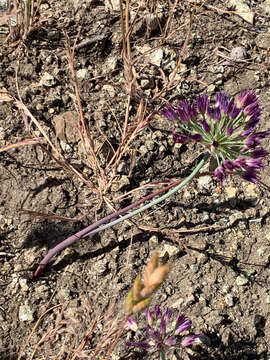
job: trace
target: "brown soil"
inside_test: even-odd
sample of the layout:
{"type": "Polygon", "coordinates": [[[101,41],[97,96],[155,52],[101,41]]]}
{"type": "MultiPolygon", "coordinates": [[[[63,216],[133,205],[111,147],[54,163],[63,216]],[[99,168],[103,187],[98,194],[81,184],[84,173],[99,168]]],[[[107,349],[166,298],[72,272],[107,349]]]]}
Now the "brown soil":
{"type": "MultiPolygon", "coordinates": [[[[38,279],[32,280],[33,272],[48,249],[92,222],[150,192],[152,188],[134,192],[130,198],[119,201],[118,197],[147,183],[185,177],[197,162],[201,149],[196,147],[174,146],[171,136],[171,124],[156,116],[128,147],[119,164],[110,188],[103,192],[103,198],[94,193],[92,188],[64,169],[46,150],[51,151],[47,144],[22,146],[0,153],[1,196],[0,201],[0,354],[1,360],[16,359],[23,348],[22,359],[32,359],[31,355],[37,345],[33,359],[69,359],[68,352],[78,346],[95,316],[105,315],[86,343],[83,359],[92,359],[91,350],[98,346],[107,346],[102,336],[106,331],[100,327],[106,321],[114,329],[115,314],[121,314],[127,291],[154,251],[158,250],[163,258],[167,257],[171,270],[167,279],[155,295],[152,304],[180,307],[192,322],[192,331],[205,333],[208,343],[196,348],[171,352],[167,359],[270,359],[270,254],[270,196],[266,187],[249,184],[238,178],[229,177],[223,187],[207,176],[198,179],[161,205],[120,225],[78,242],[55,257],[38,279]],[[37,320],[47,309],[51,309],[42,318],[29,341],[27,339],[37,320]],[[158,229],[188,231],[184,233],[164,233],[158,229]],[[116,310],[108,310],[112,301],[116,302],[116,310]],[[157,228],[146,230],[142,226],[157,228]]],[[[44,2],[40,13],[50,18],[15,48],[0,39],[0,88],[17,97],[15,70],[19,63],[18,85],[23,102],[70,164],[98,188],[103,182],[96,178],[83,149],[77,128],[76,99],[65,50],[66,34],[72,44],[80,29],[77,44],[91,40],[75,51],[75,62],[83,111],[103,168],[113,153],[105,136],[115,150],[119,144],[125,116],[127,95],[124,79],[120,19],[117,1],[86,0],[70,2],[52,1],[44,2]],[[65,112],[69,120],[62,121],[65,112]]],[[[188,43],[176,79],[178,85],[166,95],[167,99],[186,98],[191,99],[203,92],[225,91],[232,96],[246,88],[257,89],[264,110],[260,130],[269,128],[270,95],[269,82],[269,51],[270,47],[269,16],[262,5],[263,1],[246,1],[255,15],[253,26],[246,22],[218,1],[209,0],[198,4],[188,43]],[[241,58],[230,59],[228,64],[222,64],[236,47],[243,47],[247,53],[241,58]]],[[[158,67],[168,76],[172,73],[188,33],[189,11],[194,5],[188,1],[180,1],[174,11],[168,39],[160,41],[169,10],[168,2],[160,1],[157,26],[147,20],[153,8],[145,1],[139,9],[131,3],[132,18],[138,9],[138,19],[131,35],[131,47],[134,57],[155,47],[164,51],[148,62],[142,58],[135,65],[142,93],[132,96],[130,118],[134,118],[139,104],[140,96],[149,98],[149,109],[161,106],[164,100],[160,98],[150,103],[154,93],[164,85],[158,67]]],[[[0,146],[7,146],[29,137],[22,113],[13,101],[0,102],[0,146]]],[[[132,334],[124,332],[110,359],[156,359],[155,355],[147,355],[126,347],[124,342],[132,334]]],[[[269,187],[269,159],[261,180],[269,187]]],[[[42,136],[33,123],[31,127],[37,137],[42,136]]],[[[265,147],[270,150],[269,139],[265,147]]]]}

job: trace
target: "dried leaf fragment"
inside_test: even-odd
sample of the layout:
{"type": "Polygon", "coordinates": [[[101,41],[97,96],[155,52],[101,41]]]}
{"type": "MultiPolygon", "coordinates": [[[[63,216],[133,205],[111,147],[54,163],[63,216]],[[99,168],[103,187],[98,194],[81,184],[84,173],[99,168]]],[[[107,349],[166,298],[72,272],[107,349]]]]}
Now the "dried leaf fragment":
{"type": "Polygon", "coordinates": [[[0,89],[0,102],[8,102],[13,100],[13,98],[8,92],[5,88],[1,88],[3,89],[0,89]]]}

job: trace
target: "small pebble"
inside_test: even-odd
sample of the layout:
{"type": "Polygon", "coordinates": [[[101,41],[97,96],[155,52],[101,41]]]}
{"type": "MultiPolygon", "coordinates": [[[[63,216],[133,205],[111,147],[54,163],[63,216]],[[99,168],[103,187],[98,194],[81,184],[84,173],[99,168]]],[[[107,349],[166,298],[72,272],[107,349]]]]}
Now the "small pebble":
{"type": "Polygon", "coordinates": [[[238,47],[236,47],[231,50],[230,57],[235,60],[242,60],[246,58],[247,56],[247,54],[245,48],[244,48],[240,46],[238,47]]]}
{"type": "Polygon", "coordinates": [[[28,304],[24,304],[26,305],[21,305],[19,308],[19,320],[22,321],[33,321],[33,311],[28,304]]]}
{"type": "Polygon", "coordinates": [[[196,264],[192,264],[190,267],[190,268],[193,273],[197,273],[199,269],[198,265],[196,264]]]}
{"type": "Polygon", "coordinates": [[[55,78],[53,76],[47,72],[45,72],[42,76],[40,80],[40,85],[50,87],[54,86],[56,82],[55,78]]]}
{"type": "Polygon", "coordinates": [[[243,276],[244,275],[239,275],[236,279],[236,284],[239,286],[243,286],[247,284],[248,284],[248,280],[247,277],[243,276]]]}
{"type": "Polygon", "coordinates": [[[179,253],[179,247],[177,246],[172,245],[168,244],[163,244],[162,247],[159,252],[161,258],[162,257],[165,255],[166,251],[170,257],[179,253]]]}
{"type": "Polygon", "coordinates": [[[224,299],[227,305],[227,306],[232,307],[234,305],[233,296],[230,294],[226,294],[228,295],[225,295],[224,299]]]}
{"type": "Polygon", "coordinates": [[[24,292],[28,291],[29,288],[27,284],[27,279],[19,279],[19,283],[22,291],[24,292]]]}
{"type": "Polygon", "coordinates": [[[86,79],[87,78],[89,73],[88,69],[79,69],[77,72],[77,78],[80,80],[86,79]]]}
{"type": "Polygon", "coordinates": [[[204,188],[208,190],[210,189],[213,184],[213,180],[212,177],[207,175],[208,176],[203,176],[198,178],[198,185],[200,188],[204,188]]]}

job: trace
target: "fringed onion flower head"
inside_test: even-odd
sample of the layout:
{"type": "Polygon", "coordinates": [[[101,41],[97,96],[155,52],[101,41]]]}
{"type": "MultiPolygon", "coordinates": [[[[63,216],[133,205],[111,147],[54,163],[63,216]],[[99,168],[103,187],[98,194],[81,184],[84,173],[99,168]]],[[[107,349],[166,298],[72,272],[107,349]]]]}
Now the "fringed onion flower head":
{"type": "Polygon", "coordinates": [[[202,95],[198,97],[196,103],[190,104],[185,100],[180,102],[179,107],[173,108],[168,102],[161,113],[171,121],[176,121],[179,128],[179,132],[173,132],[173,138],[175,142],[184,144],[193,141],[200,143],[215,157],[218,165],[213,174],[222,182],[223,182],[227,173],[236,173],[246,180],[254,183],[258,183],[258,172],[264,167],[263,160],[268,154],[261,144],[261,140],[270,135],[270,130],[258,132],[255,129],[260,119],[261,111],[258,98],[253,90],[247,90],[239,94],[236,99],[230,98],[225,94],[221,93],[216,94],[215,104],[211,107],[208,95],[202,95]]]}
{"type": "Polygon", "coordinates": [[[171,348],[182,346],[185,347],[189,346],[195,343],[200,343],[200,338],[204,337],[202,334],[183,336],[180,335],[191,326],[191,322],[182,314],[179,314],[173,319],[173,308],[168,307],[163,315],[159,306],[155,304],[154,311],[151,312],[149,308],[146,309],[146,314],[147,326],[140,330],[135,320],[131,317],[128,318],[127,323],[127,327],[137,333],[142,339],[139,341],[127,341],[126,346],[137,347],[152,353],[158,351],[164,353],[171,348]]]}

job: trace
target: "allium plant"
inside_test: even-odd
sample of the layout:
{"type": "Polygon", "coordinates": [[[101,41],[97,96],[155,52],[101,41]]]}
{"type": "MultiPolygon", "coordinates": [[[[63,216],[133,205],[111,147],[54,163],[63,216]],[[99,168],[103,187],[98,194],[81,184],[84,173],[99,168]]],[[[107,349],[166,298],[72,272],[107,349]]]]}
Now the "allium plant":
{"type": "Polygon", "coordinates": [[[183,336],[182,333],[190,327],[192,323],[182,314],[178,314],[175,319],[173,316],[173,309],[169,307],[166,310],[163,315],[159,306],[156,304],[152,313],[148,307],[146,310],[146,315],[147,325],[140,330],[134,318],[129,317],[127,321],[127,328],[128,328],[135,332],[137,337],[141,337],[141,341],[130,341],[126,342],[126,346],[136,347],[151,353],[158,352],[161,360],[166,359],[166,353],[171,350],[181,347],[186,347],[195,343],[199,343],[201,338],[204,335],[199,334],[183,336]]]}
{"type": "Polygon", "coordinates": [[[176,122],[179,130],[173,133],[173,138],[175,142],[180,143],[197,142],[207,149],[215,158],[218,165],[213,173],[222,183],[225,179],[226,174],[238,174],[244,179],[254,183],[258,183],[258,173],[264,166],[263,161],[267,154],[260,141],[270,135],[270,130],[256,132],[256,127],[259,122],[261,113],[261,109],[258,98],[253,90],[247,90],[239,94],[236,99],[230,98],[225,94],[221,93],[217,93],[215,103],[211,106],[210,101],[207,95],[202,95],[198,97],[196,102],[191,104],[184,100],[174,109],[168,102],[162,112],[165,117],[171,121],[176,122]]]}
{"type": "Polygon", "coordinates": [[[268,154],[261,144],[262,140],[270,135],[270,130],[260,131],[256,130],[261,114],[261,109],[258,98],[253,90],[242,91],[235,99],[229,97],[225,94],[217,93],[215,102],[212,106],[207,95],[200,95],[195,103],[189,104],[185,99],[174,109],[168,102],[162,111],[163,115],[178,126],[178,130],[173,133],[174,140],[179,143],[197,142],[206,150],[198,164],[189,176],[175,186],[169,186],[159,190],[107,216],[64,240],[48,252],[39,265],[34,275],[36,277],[42,272],[51,258],[66,247],[81,239],[106,229],[146,210],[170,197],[191,181],[200,171],[212,156],[216,159],[217,165],[213,175],[223,183],[227,174],[239,174],[243,179],[257,184],[259,180],[259,172],[264,166],[264,160],[268,154]],[[136,210],[127,212],[157,196],[160,196],[136,210]]]}

